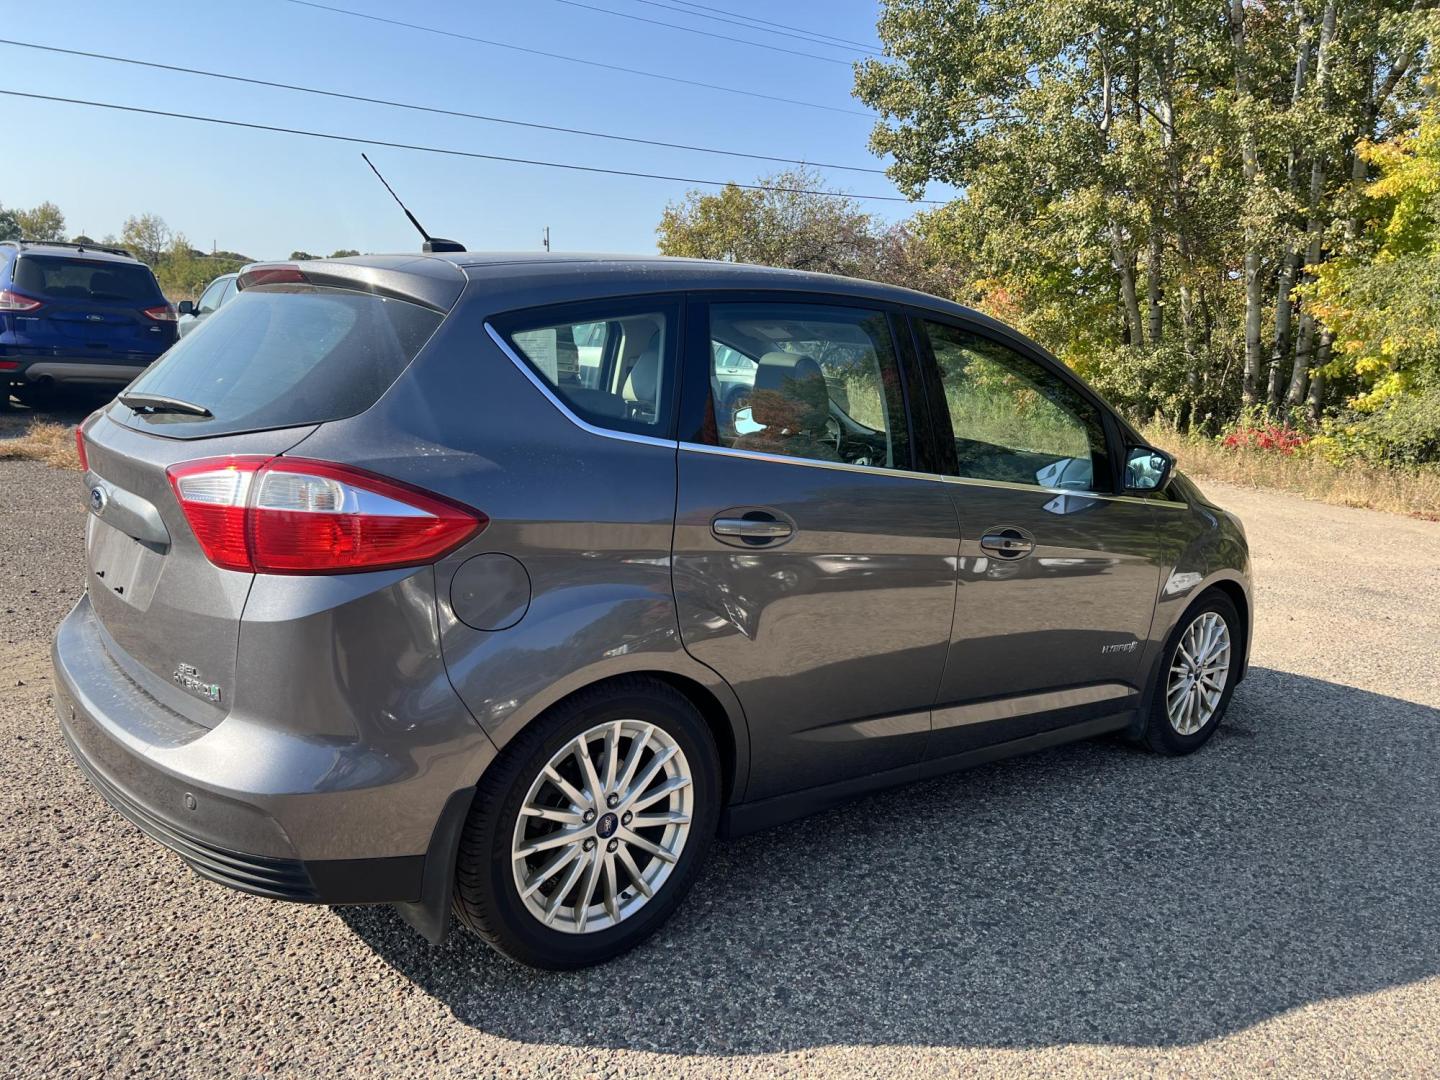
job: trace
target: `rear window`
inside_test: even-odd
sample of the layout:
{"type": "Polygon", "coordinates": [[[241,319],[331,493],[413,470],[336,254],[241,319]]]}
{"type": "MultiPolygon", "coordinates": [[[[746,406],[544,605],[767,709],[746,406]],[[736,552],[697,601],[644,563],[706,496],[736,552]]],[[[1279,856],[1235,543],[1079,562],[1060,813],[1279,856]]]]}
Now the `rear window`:
{"type": "Polygon", "coordinates": [[[301,285],[271,285],[243,290],[173,347],[125,391],[169,397],[210,409],[212,417],[166,412],[134,412],[127,422],[133,427],[164,430],[165,435],[190,438],[324,422],[354,415],[372,406],[410,362],[445,317],[437,311],[399,300],[350,291],[301,285]]]}
{"type": "Polygon", "coordinates": [[[164,298],[150,269],[142,264],[87,260],[76,258],[40,256],[26,254],[17,260],[14,283],[17,290],[33,295],[56,299],[91,300],[106,302],[153,302],[164,298]]]}

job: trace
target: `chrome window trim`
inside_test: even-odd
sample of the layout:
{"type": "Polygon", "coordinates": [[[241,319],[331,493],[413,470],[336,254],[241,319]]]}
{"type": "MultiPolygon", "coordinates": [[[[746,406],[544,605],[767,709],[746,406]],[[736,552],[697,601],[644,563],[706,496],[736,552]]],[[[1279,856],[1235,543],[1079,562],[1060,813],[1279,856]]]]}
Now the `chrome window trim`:
{"type": "Polygon", "coordinates": [[[611,439],[645,445],[656,446],[674,450],[678,444],[678,438],[662,438],[601,427],[587,422],[574,413],[540,376],[517,354],[499,332],[487,321],[483,326],[490,338],[502,352],[529,381],[564,416],[577,427],[591,434],[611,439]]]}
{"type": "Polygon", "coordinates": [[[524,377],[571,423],[589,434],[621,441],[700,453],[870,475],[966,485],[973,485],[1041,494],[1073,496],[1186,509],[1189,503],[1138,497],[981,479],[791,456],[643,435],[601,427],[585,421],[572,411],[514,350],[488,321],[483,325],[488,336],[524,377]]]}
{"type": "Polygon", "coordinates": [[[944,483],[979,486],[984,487],[1056,495],[1066,495],[1110,501],[1173,507],[1179,509],[1189,508],[1187,502],[1120,494],[1101,493],[1087,490],[1070,488],[1057,488],[1006,481],[1000,481],[980,478],[940,475],[939,479],[944,483]]]}
{"type": "Polygon", "coordinates": [[[706,444],[683,441],[679,445],[680,449],[693,452],[762,461],[779,464],[794,465],[881,476],[934,481],[941,479],[937,474],[841,462],[835,462],[706,444]]]}

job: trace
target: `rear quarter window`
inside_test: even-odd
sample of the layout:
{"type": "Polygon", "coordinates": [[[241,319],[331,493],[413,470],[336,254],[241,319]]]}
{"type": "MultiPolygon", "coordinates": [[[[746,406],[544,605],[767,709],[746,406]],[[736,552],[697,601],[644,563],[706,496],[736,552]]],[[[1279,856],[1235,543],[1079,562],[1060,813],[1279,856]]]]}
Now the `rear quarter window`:
{"type": "Polygon", "coordinates": [[[354,415],[372,406],[408,365],[443,320],[443,313],[401,300],[345,290],[301,285],[272,285],[244,289],[167,352],[159,362],[127,388],[127,393],[142,393],[174,398],[210,409],[211,418],[175,413],[132,412],[127,424],[176,437],[199,437],[325,422],[354,415]]]}
{"type": "Polygon", "coordinates": [[[15,288],[29,294],[54,299],[93,300],[99,302],[146,302],[164,299],[151,269],[142,264],[31,255],[26,253],[17,260],[14,280],[15,288]]]}

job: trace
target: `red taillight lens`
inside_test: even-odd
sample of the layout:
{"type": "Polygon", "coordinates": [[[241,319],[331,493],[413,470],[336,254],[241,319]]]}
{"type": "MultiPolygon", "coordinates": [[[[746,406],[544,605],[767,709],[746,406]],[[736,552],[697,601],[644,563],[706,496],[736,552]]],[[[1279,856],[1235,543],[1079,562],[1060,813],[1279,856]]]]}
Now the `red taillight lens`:
{"type": "Polygon", "coordinates": [[[177,312],[169,303],[143,309],[143,314],[155,321],[168,322],[177,322],[177,312]]]}
{"type": "Polygon", "coordinates": [[[292,265],[277,264],[254,266],[240,275],[237,284],[240,289],[269,284],[305,284],[309,280],[299,268],[292,265]]]}
{"type": "Polygon", "coordinates": [[[86,447],[83,424],[76,427],[75,432],[76,449],[81,471],[88,471],[88,455],[86,447]]]}
{"type": "Polygon", "coordinates": [[[14,371],[19,369],[20,365],[19,361],[0,360],[0,371],[14,371]]]}
{"type": "Polygon", "coordinates": [[[481,531],[489,522],[483,514],[412,486],[349,467],[303,459],[238,457],[195,462],[172,467],[168,472],[177,497],[206,556],[221,568],[280,574],[316,574],[355,572],[418,565],[435,561],[481,531]]]}
{"type": "Polygon", "coordinates": [[[25,312],[35,310],[43,306],[40,301],[8,289],[0,290],[0,311],[25,312]]]}

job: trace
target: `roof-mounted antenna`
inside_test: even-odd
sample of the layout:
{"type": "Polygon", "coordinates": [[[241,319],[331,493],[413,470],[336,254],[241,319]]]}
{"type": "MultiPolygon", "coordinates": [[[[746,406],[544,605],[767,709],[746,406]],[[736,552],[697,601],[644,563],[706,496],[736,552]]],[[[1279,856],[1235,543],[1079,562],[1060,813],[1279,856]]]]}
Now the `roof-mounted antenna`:
{"type": "Polygon", "coordinates": [[[465,246],[457,241],[431,237],[412,212],[408,209],[365,153],[361,152],[362,157],[423,238],[422,251],[429,253],[466,252],[465,246]]]}

